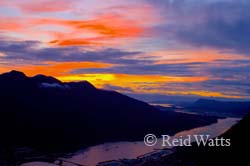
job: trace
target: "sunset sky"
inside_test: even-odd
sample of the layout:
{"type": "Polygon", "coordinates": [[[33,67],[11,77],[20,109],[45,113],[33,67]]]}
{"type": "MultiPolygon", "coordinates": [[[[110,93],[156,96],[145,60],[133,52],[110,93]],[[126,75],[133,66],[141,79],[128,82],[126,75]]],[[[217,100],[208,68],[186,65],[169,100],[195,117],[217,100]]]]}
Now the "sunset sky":
{"type": "Polygon", "coordinates": [[[134,96],[147,96],[152,100],[160,100],[160,97],[168,96],[177,96],[214,97],[232,99],[250,99],[250,1],[244,0],[125,0],[0,0],[0,73],[7,72],[14,69],[25,72],[29,76],[40,74],[51,75],[63,81],[74,81],[87,80],[99,88],[114,90],[134,96]]]}

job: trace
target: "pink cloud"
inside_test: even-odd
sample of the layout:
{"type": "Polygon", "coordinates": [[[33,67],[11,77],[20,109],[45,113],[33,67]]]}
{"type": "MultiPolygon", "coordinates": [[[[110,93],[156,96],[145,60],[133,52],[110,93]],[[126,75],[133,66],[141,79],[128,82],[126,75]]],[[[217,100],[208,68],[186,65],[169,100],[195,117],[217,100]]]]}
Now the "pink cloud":
{"type": "Polygon", "coordinates": [[[72,7],[76,1],[74,0],[71,1],[67,0],[62,0],[58,1],[52,0],[37,0],[35,1],[27,1],[17,2],[18,6],[17,6],[21,11],[29,13],[36,13],[53,12],[59,12],[72,10],[72,7]]]}

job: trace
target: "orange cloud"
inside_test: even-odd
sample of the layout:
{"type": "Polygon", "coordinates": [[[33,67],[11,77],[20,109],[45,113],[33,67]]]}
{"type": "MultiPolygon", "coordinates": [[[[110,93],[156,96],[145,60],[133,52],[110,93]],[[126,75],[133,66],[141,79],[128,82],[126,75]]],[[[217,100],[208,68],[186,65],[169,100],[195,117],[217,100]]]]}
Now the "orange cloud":
{"type": "Polygon", "coordinates": [[[60,37],[50,42],[51,43],[64,46],[67,45],[80,45],[100,43],[104,42],[108,40],[119,38],[124,38],[135,37],[143,33],[143,28],[134,21],[129,20],[121,16],[115,15],[104,15],[92,20],[66,20],[52,19],[48,19],[34,20],[35,24],[44,25],[58,25],[67,27],[71,29],[72,33],[67,34],[67,33],[61,34],[60,37]],[[85,36],[94,36],[92,37],[85,37],[79,38],[83,31],[85,36]]]}
{"type": "Polygon", "coordinates": [[[51,44],[55,44],[61,46],[70,46],[85,45],[102,45],[102,43],[99,43],[95,41],[92,39],[66,39],[64,40],[55,40],[48,42],[51,44]]]}
{"type": "Polygon", "coordinates": [[[39,73],[39,74],[43,74],[53,76],[61,76],[66,74],[71,71],[76,69],[93,68],[108,68],[113,66],[112,64],[95,62],[44,62],[44,64],[42,65],[34,65],[16,66],[5,66],[0,68],[0,72],[6,72],[10,70],[17,70],[21,71],[25,73],[29,76],[33,76],[39,73]]]}
{"type": "Polygon", "coordinates": [[[144,32],[144,28],[137,22],[126,18],[122,16],[113,14],[106,15],[98,16],[94,19],[82,20],[55,19],[49,18],[50,19],[33,18],[3,17],[0,18],[0,31],[4,31],[5,34],[16,32],[20,36],[27,36],[27,37],[43,39],[46,37],[48,43],[50,44],[62,46],[79,45],[98,45],[107,43],[110,44],[109,42],[115,39],[130,38],[136,37],[140,35],[144,32]],[[39,33],[36,32],[39,31],[39,33]]]}
{"type": "Polygon", "coordinates": [[[18,31],[24,28],[26,26],[19,20],[17,20],[6,17],[2,17],[1,15],[0,20],[0,30],[9,31],[18,31]]]}

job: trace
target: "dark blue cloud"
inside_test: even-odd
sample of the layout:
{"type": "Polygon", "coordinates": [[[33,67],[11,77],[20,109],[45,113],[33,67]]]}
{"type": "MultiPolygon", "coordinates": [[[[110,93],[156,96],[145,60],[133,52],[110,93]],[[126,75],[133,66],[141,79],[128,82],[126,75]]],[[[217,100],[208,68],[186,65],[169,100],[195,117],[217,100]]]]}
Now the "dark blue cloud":
{"type": "Polygon", "coordinates": [[[117,49],[110,48],[102,49],[95,51],[88,50],[87,48],[79,47],[75,46],[71,47],[42,47],[38,41],[18,41],[0,40],[0,51],[7,56],[0,57],[2,60],[14,60],[31,61],[35,62],[40,61],[54,61],[58,62],[77,61],[95,61],[111,63],[122,64],[129,64],[144,63],[149,62],[146,60],[125,59],[124,57],[140,54],[141,52],[134,51],[134,52],[125,51],[117,49]]]}
{"type": "Polygon", "coordinates": [[[231,83],[240,85],[241,84],[249,83],[250,81],[250,71],[249,73],[250,65],[250,60],[217,60],[207,66],[204,66],[204,70],[203,70],[205,74],[211,77],[223,80],[223,82],[227,82],[230,86],[231,83]]]}
{"type": "Polygon", "coordinates": [[[0,40],[0,51],[6,55],[1,57],[0,58],[1,61],[9,63],[14,63],[18,61],[19,65],[21,62],[25,65],[32,63],[38,64],[44,61],[66,62],[73,61],[82,61],[103,62],[107,63],[116,64],[116,66],[109,68],[77,69],[71,73],[114,73],[137,74],[151,74],[168,75],[189,76],[193,76],[198,69],[200,65],[206,64],[200,62],[173,64],[154,64],[155,60],[151,60],[148,57],[135,59],[129,57],[141,54],[143,52],[133,51],[125,51],[111,48],[94,51],[90,51],[82,47],[42,47],[40,42],[34,41],[16,41],[0,40]]]}
{"type": "Polygon", "coordinates": [[[235,1],[231,0],[219,0],[215,1],[207,0],[202,1],[198,0],[147,0],[157,6],[166,20],[166,24],[155,28],[160,35],[165,34],[165,36],[169,37],[169,40],[177,40],[181,46],[186,44],[195,47],[209,47],[219,49],[224,49],[229,50],[246,55],[250,55],[250,48],[249,46],[250,40],[249,36],[250,32],[250,1],[244,0],[239,0],[235,1]]]}
{"type": "Polygon", "coordinates": [[[192,76],[197,75],[197,72],[199,72],[200,65],[206,64],[207,63],[203,63],[199,62],[200,63],[190,63],[170,64],[148,64],[142,63],[132,64],[120,66],[116,66],[109,68],[86,69],[78,69],[71,72],[73,73],[124,73],[129,74],[152,75],[163,75],[182,76],[192,76]]]}
{"type": "Polygon", "coordinates": [[[111,90],[116,91],[122,91],[124,93],[136,93],[133,91],[134,90],[128,87],[122,87],[113,85],[105,84],[104,86],[103,84],[103,89],[111,90]]]}

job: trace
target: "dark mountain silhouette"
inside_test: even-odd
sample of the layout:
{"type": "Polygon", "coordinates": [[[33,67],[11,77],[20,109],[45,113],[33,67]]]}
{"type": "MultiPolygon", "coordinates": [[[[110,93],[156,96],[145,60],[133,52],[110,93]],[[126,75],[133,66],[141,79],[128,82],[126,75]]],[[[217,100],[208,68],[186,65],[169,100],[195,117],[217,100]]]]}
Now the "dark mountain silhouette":
{"type": "Polygon", "coordinates": [[[198,100],[192,104],[186,107],[187,110],[189,110],[202,113],[206,112],[207,113],[219,115],[232,116],[236,116],[241,117],[247,114],[248,113],[250,113],[250,102],[246,102],[228,101],[220,101],[205,99],[200,99],[198,100]]]}
{"type": "MultiPolygon", "coordinates": [[[[62,83],[58,80],[50,76],[46,76],[41,74],[39,74],[33,77],[31,77],[31,79],[38,83],[44,82],[47,83],[56,83],[60,84],[62,83]]],[[[17,71],[13,71],[11,72],[16,72],[21,74],[21,73],[17,71]]]]}
{"type": "Polygon", "coordinates": [[[17,71],[12,71],[0,75],[0,130],[1,134],[0,141],[0,146],[27,146],[47,152],[67,152],[95,144],[108,141],[137,140],[142,140],[145,134],[150,133],[154,133],[159,136],[164,133],[173,134],[178,131],[216,122],[216,118],[196,115],[191,115],[169,111],[163,112],[148,104],[134,99],[116,92],[98,89],[86,81],[78,82],[64,83],[52,77],[40,75],[29,77],[22,73],[17,71]]]}

